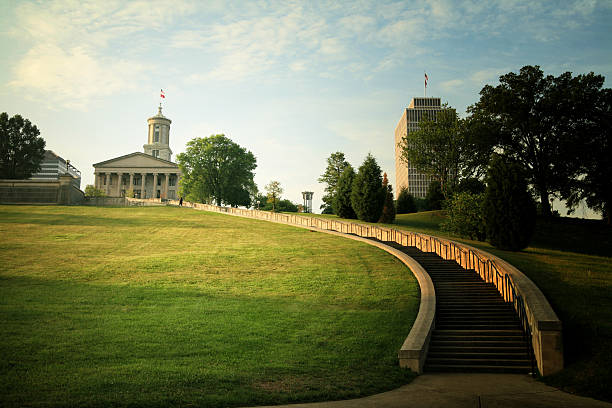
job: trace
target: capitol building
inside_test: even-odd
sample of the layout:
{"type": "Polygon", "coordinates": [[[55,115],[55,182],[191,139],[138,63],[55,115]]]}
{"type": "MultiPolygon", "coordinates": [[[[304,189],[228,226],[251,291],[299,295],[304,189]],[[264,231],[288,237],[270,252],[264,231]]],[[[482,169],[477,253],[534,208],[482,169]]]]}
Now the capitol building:
{"type": "Polygon", "coordinates": [[[174,199],[178,198],[178,185],[181,175],[178,165],[171,161],[172,152],[169,145],[170,128],[171,120],[162,114],[161,103],[157,114],[147,119],[148,125],[147,143],[143,145],[144,153],[136,152],[93,164],[95,181],[95,187],[102,190],[108,197],[124,197],[132,190],[134,198],[151,198],[174,199]]]}

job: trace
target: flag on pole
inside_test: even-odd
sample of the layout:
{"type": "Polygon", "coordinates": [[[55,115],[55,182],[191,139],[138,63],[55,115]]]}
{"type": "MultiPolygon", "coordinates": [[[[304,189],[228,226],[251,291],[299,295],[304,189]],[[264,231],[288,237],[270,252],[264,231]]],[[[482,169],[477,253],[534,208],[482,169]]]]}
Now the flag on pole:
{"type": "Polygon", "coordinates": [[[425,80],[425,87],[427,87],[428,77],[426,73],[424,74],[425,80]]]}
{"type": "Polygon", "coordinates": [[[165,98],[165,95],[163,89],[160,89],[160,96],[161,98],[165,98]]]}

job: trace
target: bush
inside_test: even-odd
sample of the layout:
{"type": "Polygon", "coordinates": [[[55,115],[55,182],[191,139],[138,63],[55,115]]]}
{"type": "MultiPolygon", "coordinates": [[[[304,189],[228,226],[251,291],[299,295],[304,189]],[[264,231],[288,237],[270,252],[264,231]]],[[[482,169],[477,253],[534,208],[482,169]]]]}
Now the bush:
{"type": "Polygon", "coordinates": [[[102,197],[106,195],[104,191],[101,189],[95,188],[94,185],[86,185],[84,193],[86,197],[102,197]]]}
{"type": "Polygon", "coordinates": [[[352,185],[355,177],[355,173],[351,165],[348,163],[342,172],[337,184],[336,190],[336,194],[333,199],[332,204],[333,208],[333,212],[341,218],[355,219],[357,217],[351,203],[351,197],[352,185]]]}
{"type": "Polygon", "coordinates": [[[393,199],[393,195],[392,186],[388,182],[387,174],[384,172],[383,181],[383,188],[386,192],[386,194],[381,216],[378,222],[390,224],[394,222],[396,213],[393,199]]]}
{"type": "Polygon", "coordinates": [[[396,214],[404,214],[417,212],[417,206],[414,198],[408,191],[407,187],[402,187],[399,193],[396,206],[396,214]]]}
{"type": "Polygon", "coordinates": [[[383,189],[382,181],[381,170],[373,156],[368,154],[353,181],[351,195],[351,204],[359,220],[370,222],[377,222],[381,215],[386,195],[386,189],[383,189]]]}
{"type": "Polygon", "coordinates": [[[502,249],[516,251],[527,247],[532,237],[535,228],[536,212],[534,201],[528,192],[523,170],[518,164],[498,155],[494,155],[491,160],[487,175],[487,187],[485,195],[484,212],[487,238],[493,246],[502,249]]]}
{"type": "Polygon", "coordinates": [[[448,218],[441,225],[442,230],[475,240],[484,241],[486,237],[486,231],[483,214],[484,200],[485,196],[484,193],[478,194],[473,194],[469,192],[461,192],[454,195],[451,199],[446,202],[445,209],[448,218]]]}
{"type": "Polygon", "coordinates": [[[444,196],[442,192],[441,186],[439,181],[433,181],[429,184],[426,197],[427,203],[427,210],[439,210],[442,208],[442,204],[444,200],[444,196]]]}
{"type": "Polygon", "coordinates": [[[463,178],[459,183],[457,187],[457,192],[466,192],[476,194],[484,193],[486,189],[486,186],[484,182],[476,178],[463,178]]]}

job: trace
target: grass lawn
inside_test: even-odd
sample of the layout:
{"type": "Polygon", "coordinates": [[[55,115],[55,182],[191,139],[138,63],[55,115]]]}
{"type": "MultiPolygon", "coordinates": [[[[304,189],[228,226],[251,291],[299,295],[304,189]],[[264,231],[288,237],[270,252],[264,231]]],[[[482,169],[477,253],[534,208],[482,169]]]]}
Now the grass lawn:
{"type": "Polygon", "coordinates": [[[395,258],[378,249],[359,242],[283,225],[181,208],[157,207],[127,208],[0,206],[0,382],[0,406],[233,406],[349,398],[388,390],[409,382],[414,375],[398,367],[397,353],[418,312],[419,288],[410,271],[395,258]]]}
{"type": "Polygon", "coordinates": [[[457,238],[441,231],[439,226],[444,217],[440,211],[398,215],[396,222],[392,227],[448,237],[488,251],[513,264],[533,280],[543,292],[563,323],[565,369],[555,375],[542,378],[546,383],[568,391],[605,400],[612,401],[612,389],[610,385],[612,372],[612,228],[600,222],[567,218],[557,218],[549,221],[539,220],[531,246],[524,251],[516,252],[498,250],[486,243],[457,238]]]}

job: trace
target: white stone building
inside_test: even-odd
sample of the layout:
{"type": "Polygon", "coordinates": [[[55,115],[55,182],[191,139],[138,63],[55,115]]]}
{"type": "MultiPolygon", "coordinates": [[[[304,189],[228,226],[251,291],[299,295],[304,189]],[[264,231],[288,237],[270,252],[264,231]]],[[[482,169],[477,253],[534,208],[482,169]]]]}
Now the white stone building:
{"type": "Polygon", "coordinates": [[[147,143],[143,145],[144,153],[136,152],[94,164],[95,187],[102,190],[110,197],[124,197],[129,190],[133,191],[136,198],[163,198],[174,199],[178,198],[178,185],[181,175],[178,165],[171,161],[172,152],[169,145],[169,135],[171,120],[162,115],[162,109],[160,104],[158,114],[148,119],[148,128],[147,143]]]}

